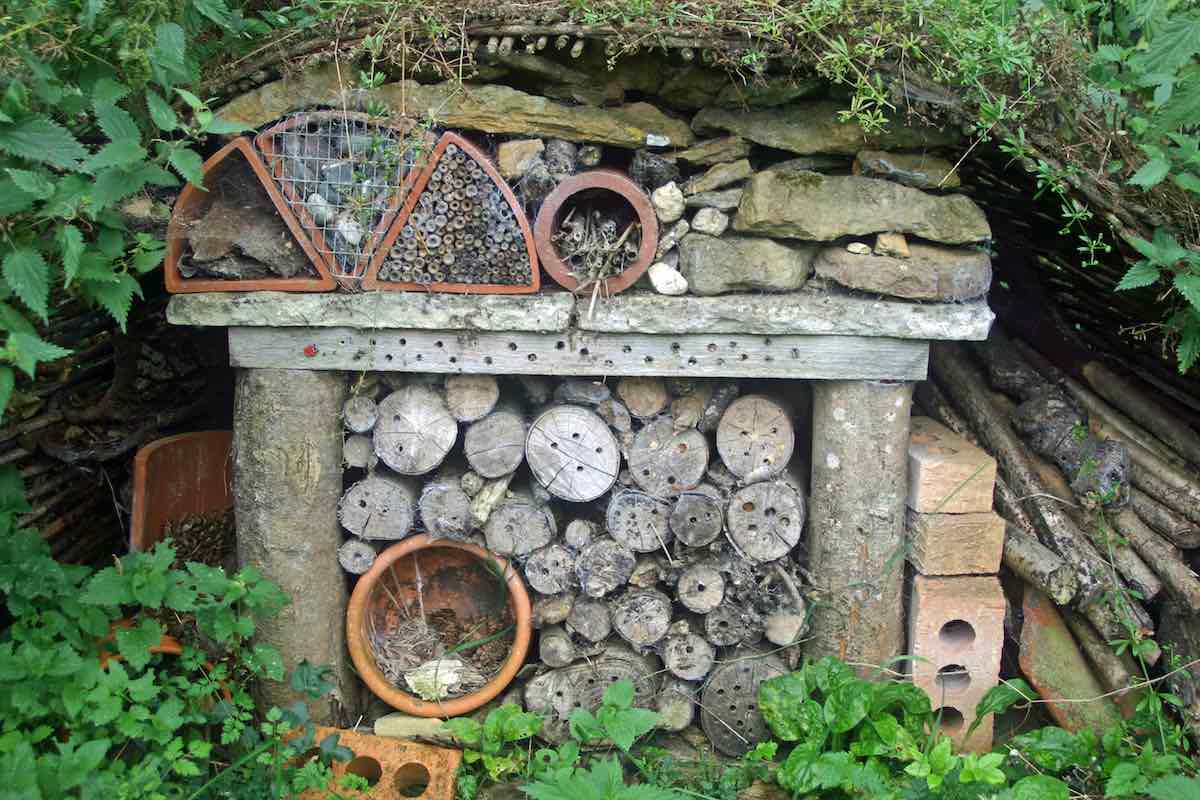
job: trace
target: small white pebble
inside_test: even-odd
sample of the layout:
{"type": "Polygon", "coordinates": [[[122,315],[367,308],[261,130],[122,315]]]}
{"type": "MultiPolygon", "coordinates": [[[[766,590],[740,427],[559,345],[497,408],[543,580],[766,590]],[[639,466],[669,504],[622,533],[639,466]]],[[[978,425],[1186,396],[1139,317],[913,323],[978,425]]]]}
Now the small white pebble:
{"type": "Polygon", "coordinates": [[[688,282],[682,274],[669,265],[663,262],[656,262],[649,267],[648,276],[655,290],[661,294],[675,296],[685,294],[688,290],[688,282]]]}

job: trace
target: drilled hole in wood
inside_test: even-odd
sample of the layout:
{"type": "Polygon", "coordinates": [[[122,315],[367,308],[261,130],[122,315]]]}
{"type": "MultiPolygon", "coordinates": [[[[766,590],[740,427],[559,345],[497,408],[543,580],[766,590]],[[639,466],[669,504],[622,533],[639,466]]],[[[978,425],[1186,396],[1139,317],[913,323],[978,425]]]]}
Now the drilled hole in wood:
{"type": "Polygon", "coordinates": [[[406,346],[407,343],[406,338],[401,338],[399,341],[400,346],[406,346]]]}
{"type": "Polygon", "coordinates": [[[565,342],[561,340],[559,340],[558,342],[557,340],[555,347],[559,350],[563,350],[565,347],[565,342]]]}
{"type": "Polygon", "coordinates": [[[623,345],[622,348],[622,352],[627,354],[631,352],[632,349],[630,345],[623,345]]]}
{"type": "Polygon", "coordinates": [[[708,352],[716,352],[718,346],[714,343],[708,343],[707,348],[708,352]]]}
{"type": "Polygon", "coordinates": [[[747,513],[752,513],[755,509],[755,503],[748,501],[743,503],[742,510],[747,513]]]}
{"type": "Polygon", "coordinates": [[[389,353],[385,355],[385,361],[389,362],[393,361],[393,355],[389,353]]]}
{"type": "Polygon", "coordinates": [[[484,361],[485,365],[491,365],[493,362],[493,358],[490,356],[485,356],[484,361]]]}
{"type": "Polygon", "coordinates": [[[439,340],[435,342],[435,347],[438,348],[443,348],[444,345],[442,341],[439,340]]]}
{"type": "Polygon", "coordinates": [[[509,342],[508,345],[508,349],[511,351],[515,351],[519,348],[515,342],[509,342]]]}
{"type": "Polygon", "coordinates": [[[528,361],[533,362],[537,361],[537,357],[535,353],[529,353],[527,357],[528,361]]]}
{"type": "Polygon", "coordinates": [[[589,357],[590,353],[589,349],[585,347],[586,348],[581,348],[579,352],[581,356],[585,357],[589,357]]]}

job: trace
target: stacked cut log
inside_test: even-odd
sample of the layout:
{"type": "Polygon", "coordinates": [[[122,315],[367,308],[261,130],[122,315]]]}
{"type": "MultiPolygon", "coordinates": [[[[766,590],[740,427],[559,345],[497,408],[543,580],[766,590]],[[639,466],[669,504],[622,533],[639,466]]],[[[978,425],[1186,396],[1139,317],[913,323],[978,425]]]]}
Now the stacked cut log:
{"type": "Polygon", "coordinates": [[[344,409],[346,488],[337,513],[347,536],[338,556],[345,571],[359,575],[371,567],[381,547],[418,531],[474,542],[517,566],[532,594],[540,673],[525,686],[525,704],[549,717],[543,735],[551,741],[564,736],[571,709],[598,704],[605,685],[624,676],[634,680],[640,698],[660,712],[662,727],[679,730],[697,721],[721,751],[739,755],[767,734],[756,704],[758,683],[795,665],[808,622],[800,570],[792,558],[806,521],[808,476],[805,460],[796,456],[796,398],[749,392],[734,382],[625,377],[610,384],[583,379],[498,379],[488,376],[367,376],[355,382],[344,409]]]}
{"type": "Polygon", "coordinates": [[[909,642],[913,683],[930,695],[943,730],[968,750],[987,753],[992,745],[992,715],[976,720],[975,709],[981,699],[998,681],[1004,628],[1005,599],[996,575],[999,569],[1004,536],[1004,520],[991,511],[997,464],[991,456],[932,419],[914,416],[910,424],[908,508],[909,560],[915,570],[909,605],[909,642]]]}
{"type": "Polygon", "coordinates": [[[1000,465],[994,508],[1006,521],[1002,563],[1027,585],[1012,603],[1024,607],[1021,668],[1047,700],[1106,694],[1097,704],[1049,703],[1050,711],[1064,728],[1108,724],[1118,711],[1129,715],[1137,703],[1139,684],[1153,675],[1163,645],[1170,644],[1187,668],[1168,673],[1168,685],[1184,699],[1183,717],[1194,733],[1200,733],[1200,624],[1200,584],[1184,552],[1200,545],[1200,483],[1192,459],[1196,434],[1161,402],[1100,364],[1055,365],[1023,341],[1011,341],[998,331],[972,350],[962,346],[935,346],[932,357],[932,380],[918,387],[917,400],[925,412],[992,453],[1000,465]],[[1140,639],[1137,660],[1113,650],[1112,641],[1140,639]],[[1051,668],[1070,660],[1091,668],[1080,671],[1051,668]],[[1074,652],[1045,652],[1064,643],[1074,652]]]}

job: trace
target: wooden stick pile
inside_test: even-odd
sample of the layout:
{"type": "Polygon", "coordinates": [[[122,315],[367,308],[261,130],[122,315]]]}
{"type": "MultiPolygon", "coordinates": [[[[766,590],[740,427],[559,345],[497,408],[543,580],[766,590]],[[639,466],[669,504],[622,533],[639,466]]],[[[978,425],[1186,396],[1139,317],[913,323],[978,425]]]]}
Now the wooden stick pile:
{"type": "Polygon", "coordinates": [[[340,564],[353,575],[369,570],[379,547],[418,531],[477,543],[516,565],[532,592],[542,677],[526,685],[526,705],[553,718],[546,735],[562,729],[573,708],[599,701],[596,673],[632,678],[663,714],[664,726],[679,730],[691,723],[698,704],[706,733],[726,752],[742,752],[763,734],[755,703],[758,682],[784,670],[806,628],[806,609],[799,570],[790,556],[800,541],[806,513],[808,471],[796,433],[808,433],[803,395],[743,394],[738,382],[628,377],[607,384],[583,379],[514,378],[503,383],[492,376],[379,375],[360,381],[344,409],[347,486],[338,514],[348,536],[339,553],[340,564]],[[583,665],[590,675],[570,679],[583,665]]]}

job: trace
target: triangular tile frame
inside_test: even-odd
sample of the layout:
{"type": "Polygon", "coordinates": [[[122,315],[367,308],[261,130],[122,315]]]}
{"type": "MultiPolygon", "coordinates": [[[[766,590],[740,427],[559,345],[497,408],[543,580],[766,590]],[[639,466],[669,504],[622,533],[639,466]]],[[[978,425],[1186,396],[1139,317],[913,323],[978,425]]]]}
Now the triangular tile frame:
{"type": "Polygon", "coordinates": [[[540,290],[540,273],[531,226],[519,202],[490,159],[475,145],[456,133],[446,131],[431,152],[429,162],[414,183],[407,199],[389,230],[372,257],[363,282],[363,288],[373,290],[489,294],[532,294],[540,290]],[[512,210],[523,239],[530,267],[530,280],[528,284],[475,284],[444,282],[421,283],[383,281],[378,276],[383,263],[426,188],[432,174],[447,148],[452,143],[478,164],[497,187],[512,210]]]}
{"type": "Polygon", "coordinates": [[[377,246],[388,230],[402,201],[409,195],[421,172],[416,166],[409,168],[388,201],[386,208],[368,234],[367,240],[357,252],[353,268],[349,272],[339,260],[324,232],[325,228],[314,219],[304,196],[300,196],[294,189],[292,181],[285,176],[284,156],[277,148],[276,137],[302,125],[325,120],[336,120],[362,124],[372,128],[395,131],[401,138],[408,135],[411,130],[400,126],[385,124],[365,113],[330,110],[296,112],[256,135],[254,142],[269,168],[269,174],[324,262],[329,273],[339,285],[352,291],[359,290],[362,277],[377,246]]]}
{"type": "Polygon", "coordinates": [[[179,263],[184,254],[188,225],[206,211],[210,202],[209,193],[188,183],[177,198],[167,230],[167,249],[164,264],[166,290],[171,293],[221,292],[268,290],[299,292],[330,292],[336,285],[325,264],[292,214],[248,139],[240,136],[223,147],[203,164],[206,186],[209,176],[218,173],[226,159],[241,158],[245,160],[294,238],[316,270],[318,277],[229,280],[213,278],[184,278],[179,269],[179,263]]]}

